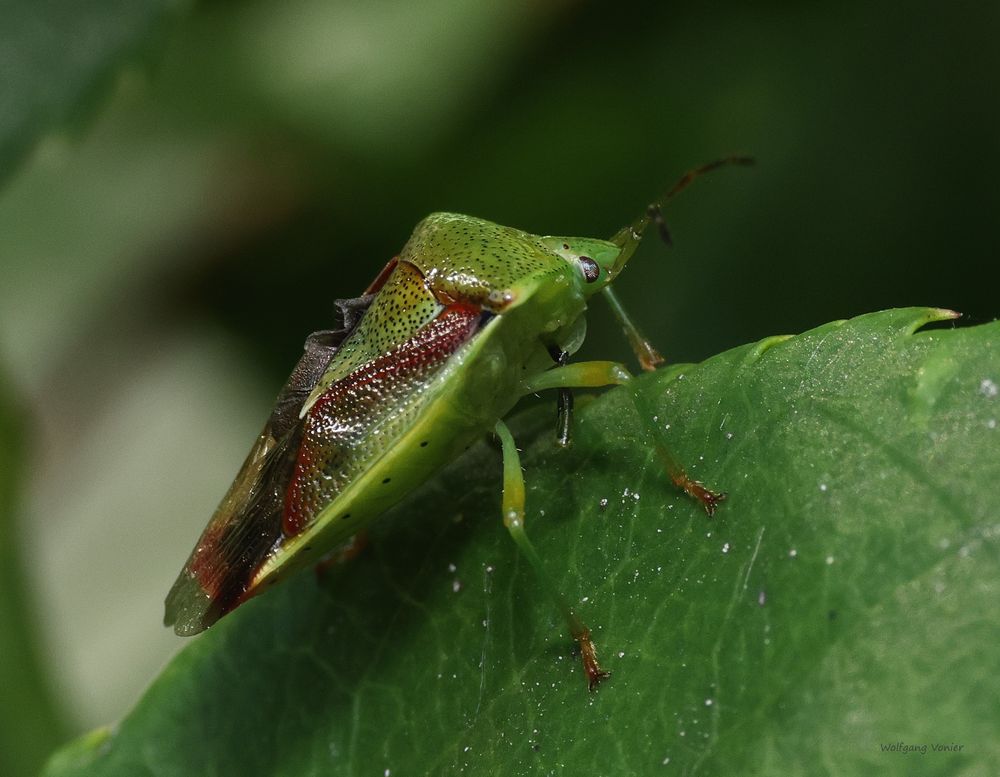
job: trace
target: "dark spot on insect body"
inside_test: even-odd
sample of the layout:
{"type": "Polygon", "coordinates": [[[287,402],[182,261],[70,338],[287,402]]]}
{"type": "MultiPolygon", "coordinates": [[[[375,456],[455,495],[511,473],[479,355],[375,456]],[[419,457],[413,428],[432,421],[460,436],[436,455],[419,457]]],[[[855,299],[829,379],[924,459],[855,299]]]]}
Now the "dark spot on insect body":
{"type": "Polygon", "coordinates": [[[391,478],[387,477],[382,480],[382,484],[388,484],[391,480],[391,478]]]}
{"type": "Polygon", "coordinates": [[[420,443],[420,447],[427,447],[428,443],[428,441],[423,441],[420,443]]]}
{"type": "Polygon", "coordinates": [[[348,513],[347,513],[341,516],[341,520],[346,520],[350,518],[352,514],[348,513]]]}
{"type": "Polygon", "coordinates": [[[304,551],[306,551],[307,552],[312,550],[312,546],[310,545],[308,545],[304,547],[304,551]]]}

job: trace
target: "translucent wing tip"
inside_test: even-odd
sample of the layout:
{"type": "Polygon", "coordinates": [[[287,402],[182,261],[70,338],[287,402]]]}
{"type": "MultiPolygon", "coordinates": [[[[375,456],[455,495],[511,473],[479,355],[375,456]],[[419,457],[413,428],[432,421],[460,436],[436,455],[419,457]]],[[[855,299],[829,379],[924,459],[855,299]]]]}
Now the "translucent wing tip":
{"type": "Polygon", "coordinates": [[[164,625],[172,628],[178,636],[191,636],[203,631],[216,622],[220,616],[213,606],[214,602],[191,573],[186,568],[180,575],[166,597],[165,604],[164,625]]]}

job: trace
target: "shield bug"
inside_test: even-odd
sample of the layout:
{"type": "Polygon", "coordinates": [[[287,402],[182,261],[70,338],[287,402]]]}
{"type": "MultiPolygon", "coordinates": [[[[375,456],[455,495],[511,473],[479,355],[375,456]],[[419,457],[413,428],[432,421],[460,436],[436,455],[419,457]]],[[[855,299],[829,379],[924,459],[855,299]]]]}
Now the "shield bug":
{"type": "MultiPolygon", "coordinates": [[[[734,156],[691,171],[643,215],[608,240],[534,235],[464,215],[437,213],[423,219],[401,251],[358,298],[337,301],[338,328],[312,334],[259,437],[166,598],[165,622],[180,635],[197,634],[250,598],[304,566],[318,563],[485,433],[494,430],[501,443],[503,462],[502,520],[544,583],[544,567],[524,530],[525,492],[516,446],[502,419],[523,396],[551,388],[559,391],[557,437],[563,445],[569,441],[573,389],[628,383],[630,375],[621,364],[608,361],[568,362],[583,340],[587,301],[600,291],[607,298],[644,369],[653,369],[663,360],[631,321],[610,288],[653,223],[670,242],[659,208],[698,175],[726,163],[748,164],[749,159],[734,156]]],[[[607,675],[599,666],[589,632],[560,594],[545,583],[579,647],[590,687],[607,675]]],[[[654,434],[647,441],[656,450],[670,479],[712,513],[722,496],[688,477],[654,434]]],[[[648,417],[639,394],[629,391],[640,415],[648,417]]]]}

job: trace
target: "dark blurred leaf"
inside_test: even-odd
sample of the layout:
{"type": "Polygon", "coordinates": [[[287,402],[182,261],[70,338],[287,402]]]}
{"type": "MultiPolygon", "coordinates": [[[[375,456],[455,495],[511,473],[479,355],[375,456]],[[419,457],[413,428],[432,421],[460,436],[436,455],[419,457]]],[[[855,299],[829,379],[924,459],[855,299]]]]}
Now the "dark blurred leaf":
{"type": "Polygon", "coordinates": [[[22,157],[40,139],[72,118],[103,88],[119,68],[139,55],[166,17],[181,4],[176,0],[1,0],[0,5],[0,70],[3,74],[0,84],[0,178],[9,175],[22,157]]]}
{"type": "Polygon", "coordinates": [[[4,384],[0,381],[0,658],[0,769],[0,773],[8,777],[18,777],[36,774],[48,753],[67,733],[55,708],[41,666],[33,619],[29,617],[30,610],[23,579],[23,561],[18,552],[20,544],[15,519],[19,479],[24,470],[22,464],[23,450],[20,418],[4,384]]]}
{"type": "Polygon", "coordinates": [[[308,573],[241,608],[178,656],[116,730],[78,741],[51,763],[47,775],[549,774],[687,774],[811,774],[821,768],[841,774],[995,773],[1000,766],[998,695],[1000,687],[996,494],[1000,367],[1000,324],[912,334],[922,324],[945,316],[941,311],[908,308],[830,324],[789,340],[777,338],[643,377],[637,386],[657,409],[657,423],[692,474],[729,491],[730,499],[712,521],[669,486],[650,452],[633,444],[640,434],[624,388],[608,392],[578,413],[574,447],[555,449],[550,411],[521,415],[514,430],[527,447],[529,528],[552,574],[593,628],[612,679],[589,695],[563,628],[499,524],[497,453],[482,444],[381,521],[372,551],[332,572],[322,586],[308,573]],[[962,744],[961,752],[893,753],[881,748],[896,742],[962,744]]]}

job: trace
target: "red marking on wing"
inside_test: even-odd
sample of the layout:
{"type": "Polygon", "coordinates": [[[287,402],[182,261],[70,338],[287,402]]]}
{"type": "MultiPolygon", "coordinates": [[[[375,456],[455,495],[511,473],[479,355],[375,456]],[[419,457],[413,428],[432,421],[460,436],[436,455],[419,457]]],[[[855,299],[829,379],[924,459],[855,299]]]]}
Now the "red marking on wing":
{"type": "Polygon", "coordinates": [[[363,366],[350,375],[331,385],[309,410],[304,420],[303,435],[292,477],[286,492],[283,528],[286,537],[300,533],[318,513],[347,484],[342,479],[338,482],[340,456],[361,438],[380,413],[390,412],[397,403],[411,396],[477,329],[481,311],[478,306],[456,303],[445,308],[435,319],[424,326],[408,341],[363,366]]]}
{"type": "Polygon", "coordinates": [[[197,579],[202,589],[212,600],[219,600],[225,585],[228,569],[220,549],[222,538],[226,535],[227,525],[207,529],[200,541],[196,554],[190,563],[190,570],[197,579]]]}

